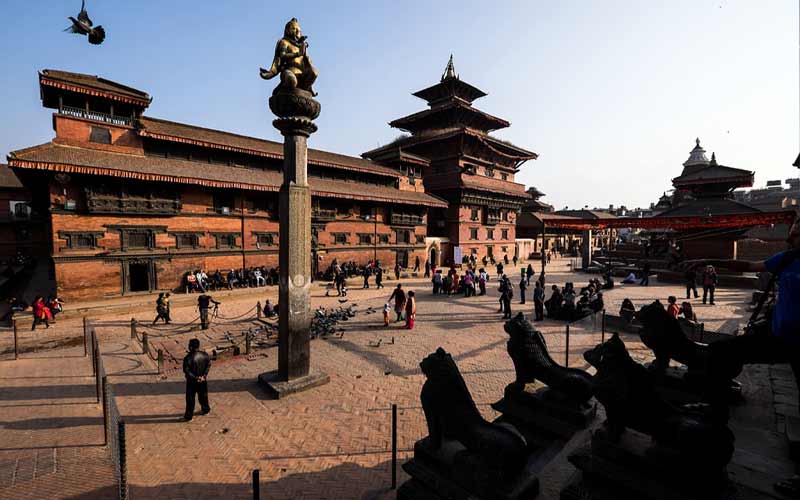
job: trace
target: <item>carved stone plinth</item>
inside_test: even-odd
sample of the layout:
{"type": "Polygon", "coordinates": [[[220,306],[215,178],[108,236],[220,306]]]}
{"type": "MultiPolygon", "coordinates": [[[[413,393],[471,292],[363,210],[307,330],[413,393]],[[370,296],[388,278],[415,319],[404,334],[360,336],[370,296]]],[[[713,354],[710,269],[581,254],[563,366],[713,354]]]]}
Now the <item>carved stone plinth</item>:
{"type": "Polygon", "coordinates": [[[431,447],[428,437],[415,443],[414,458],[404,464],[403,469],[413,478],[398,489],[398,499],[424,499],[472,500],[481,499],[514,500],[533,499],[538,495],[539,487],[538,471],[541,466],[537,459],[538,455],[534,453],[523,470],[509,483],[503,483],[489,473],[493,464],[487,464],[475,453],[468,451],[460,442],[446,439],[437,451],[431,447]]]}
{"type": "Polygon", "coordinates": [[[318,129],[312,121],[320,113],[320,106],[307,91],[295,89],[275,93],[269,100],[270,109],[279,117],[272,124],[280,130],[284,138],[283,182],[279,194],[279,225],[280,229],[279,248],[279,356],[277,373],[263,373],[258,379],[270,394],[280,397],[326,383],[330,379],[320,372],[310,372],[310,340],[309,331],[312,318],[310,304],[311,270],[311,198],[307,175],[307,138],[318,129]]]}
{"type": "MultiPolygon", "coordinates": [[[[690,372],[685,366],[674,367],[670,366],[660,375],[655,375],[656,388],[660,395],[666,400],[676,405],[698,403],[703,401],[703,384],[702,375],[690,372]]],[[[728,401],[731,403],[738,403],[743,401],[743,397],[741,393],[741,384],[737,381],[733,380],[728,390],[728,401]]],[[[646,365],[650,369],[650,363],[646,365]]]]}
{"type": "Polygon", "coordinates": [[[634,431],[627,430],[617,444],[605,439],[603,431],[596,431],[590,443],[578,449],[569,456],[569,461],[579,469],[580,474],[575,476],[561,492],[561,500],[719,500],[730,497],[732,488],[724,468],[703,468],[673,451],[654,445],[649,437],[634,431]]]}
{"type": "Polygon", "coordinates": [[[323,372],[312,368],[308,374],[304,376],[283,380],[278,371],[266,372],[259,375],[258,380],[268,394],[276,399],[280,399],[294,393],[300,392],[322,385],[327,384],[330,380],[329,376],[323,372]]]}
{"type": "Polygon", "coordinates": [[[565,398],[549,388],[542,388],[532,393],[524,391],[516,392],[507,392],[504,398],[490,406],[494,409],[503,414],[503,419],[510,422],[517,427],[547,432],[568,440],[576,432],[587,427],[595,419],[597,406],[593,399],[586,403],[577,403],[565,398]]]}

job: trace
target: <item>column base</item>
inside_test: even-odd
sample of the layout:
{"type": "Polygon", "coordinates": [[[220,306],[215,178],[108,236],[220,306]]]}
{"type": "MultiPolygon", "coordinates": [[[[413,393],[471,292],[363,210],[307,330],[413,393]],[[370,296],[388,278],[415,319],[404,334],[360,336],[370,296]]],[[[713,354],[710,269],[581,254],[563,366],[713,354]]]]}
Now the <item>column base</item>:
{"type": "Polygon", "coordinates": [[[312,388],[330,383],[330,377],[325,373],[317,369],[312,368],[308,375],[286,381],[281,379],[277,371],[266,372],[259,375],[258,381],[267,394],[276,399],[280,399],[292,394],[305,391],[312,388]]]}

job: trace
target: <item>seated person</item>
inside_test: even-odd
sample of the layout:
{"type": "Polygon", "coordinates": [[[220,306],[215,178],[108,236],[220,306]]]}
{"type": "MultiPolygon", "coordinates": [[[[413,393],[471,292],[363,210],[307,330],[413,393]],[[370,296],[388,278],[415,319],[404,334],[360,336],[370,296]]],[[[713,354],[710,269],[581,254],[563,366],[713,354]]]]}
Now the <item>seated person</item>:
{"type": "Polygon", "coordinates": [[[668,296],[668,304],[667,311],[669,315],[677,319],[679,315],[680,309],[677,305],[676,300],[677,300],[675,296],[668,296]]]}
{"type": "Polygon", "coordinates": [[[563,299],[562,293],[557,285],[551,285],[552,293],[550,298],[545,301],[545,305],[547,312],[549,318],[557,319],[560,315],[562,307],[563,299]]]}
{"type": "Polygon", "coordinates": [[[621,308],[619,312],[620,317],[624,319],[627,323],[631,323],[634,317],[636,310],[634,305],[629,298],[625,298],[622,303],[621,308]]]}
{"type": "Polygon", "coordinates": [[[631,272],[622,282],[624,284],[635,284],[637,280],[635,273],[631,272]]]}
{"type": "Polygon", "coordinates": [[[277,313],[276,310],[277,303],[274,307],[271,303],[269,299],[267,299],[263,309],[264,315],[265,317],[270,318],[276,316],[277,313]]]}
{"type": "Polygon", "coordinates": [[[614,282],[611,275],[610,271],[604,275],[604,281],[601,287],[600,288],[604,290],[606,290],[613,289],[614,285],[614,282]]]}
{"type": "Polygon", "coordinates": [[[595,296],[594,300],[590,301],[590,307],[592,311],[596,313],[604,309],[604,303],[603,296],[602,292],[598,292],[595,296]]]}
{"type": "Polygon", "coordinates": [[[691,303],[687,301],[683,301],[681,305],[679,310],[679,314],[682,314],[685,319],[689,321],[697,322],[697,317],[693,310],[691,303]]]}

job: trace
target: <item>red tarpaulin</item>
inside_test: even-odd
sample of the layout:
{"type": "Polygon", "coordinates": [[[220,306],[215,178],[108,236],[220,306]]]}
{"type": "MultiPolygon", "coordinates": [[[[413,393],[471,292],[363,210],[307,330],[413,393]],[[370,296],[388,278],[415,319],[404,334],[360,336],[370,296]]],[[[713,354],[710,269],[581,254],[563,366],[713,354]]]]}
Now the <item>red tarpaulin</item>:
{"type": "Polygon", "coordinates": [[[651,229],[658,228],[678,230],[747,227],[761,226],[785,223],[790,224],[795,220],[796,212],[792,211],[781,211],[779,212],[766,212],[751,214],[672,217],[628,218],[623,217],[606,219],[547,218],[544,222],[547,229],[590,230],[613,228],[636,228],[651,229]]]}

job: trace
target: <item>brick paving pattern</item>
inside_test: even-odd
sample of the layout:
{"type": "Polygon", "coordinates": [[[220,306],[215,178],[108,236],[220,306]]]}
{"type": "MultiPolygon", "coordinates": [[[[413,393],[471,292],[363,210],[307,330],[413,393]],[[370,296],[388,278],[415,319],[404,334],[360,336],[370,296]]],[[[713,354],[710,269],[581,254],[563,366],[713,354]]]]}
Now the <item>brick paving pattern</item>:
{"type": "MultiPolygon", "coordinates": [[[[403,280],[404,287],[418,292],[417,328],[408,332],[398,322],[384,329],[380,312],[396,282],[388,281],[384,290],[360,290],[354,278],[347,304],[357,303],[360,313],[343,325],[344,337],[312,340],[312,365],[330,374],[330,384],[278,401],[268,399],[256,382],[257,374],[277,368],[277,348],[258,349],[252,354],[214,362],[209,379],[211,414],[182,423],[184,381],[179,369],[157,376],[155,363],[141,352],[140,343],[130,340],[129,317],[107,316],[96,321],[105,366],[127,425],[129,477],[132,498],[251,498],[250,474],[253,469],[261,470],[262,498],[395,498],[390,489],[391,404],[398,404],[399,463],[410,455],[415,441],[427,433],[418,395],[424,379],[417,367],[422,358],[440,346],[452,353],[479,408],[487,420],[498,416],[488,405],[498,399],[514,375],[497,302],[496,281],[490,281],[487,296],[475,298],[432,296],[428,282],[420,279],[403,280]]],[[[102,442],[101,406],[89,404],[93,397],[90,366],[86,363],[80,378],[46,382],[51,392],[32,398],[23,391],[33,385],[28,372],[23,386],[0,389],[2,405],[23,397],[45,401],[62,420],[27,434],[49,434],[60,443],[102,442]]],[[[188,339],[198,335],[205,347],[225,343],[224,334],[239,335],[254,322],[247,320],[214,324],[209,331],[163,335],[166,330],[151,330],[151,343],[177,362],[182,358],[188,339]]],[[[696,306],[697,313],[708,329],[733,328],[746,316],[747,291],[719,290],[717,306],[696,306]]],[[[682,291],[680,285],[661,285],[654,281],[651,287],[619,286],[605,294],[608,311],[615,312],[624,297],[631,297],[638,306],[682,291]]],[[[23,464],[20,470],[41,470],[42,483],[53,460],[33,447],[22,429],[6,436],[5,430],[0,445],[27,449],[13,452],[23,464]]],[[[600,325],[587,320],[571,328],[570,365],[587,368],[580,353],[600,341],[600,325]]],[[[270,287],[226,297],[220,311],[229,318],[245,313],[257,300],[276,299],[278,289],[270,287]]],[[[543,470],[542,498],[557,498],[559,488],[573,470],[563,453],[543,470]]],[[[548,321],[539,325],[555,360],[564,363],[565,324],[548,321]]],[[[81,324],[70,319],[39,335],[54,339],[81,338],[81,324]]],[[[548,285],[572,281],[581,286],[589,277],[571,273],[559,262],[548,269],[548,285]]],[[[17,371],[11,365],[38,364],[35,353],[25,353],[21,362],[0,362],[0,376],[17,371]]],[[[322,286],[313,292],[313,306],[338,307],[337,297],[325,297],[322,286]]],[[[7,461],[18,459],[0,454],[0,488],[11,489],[7,461]]],[[[0,408],[4,428],[26,420],[11,407],[0,408]]],[[[173,309],[174,323],[188,322],[197,315],[192,306],[173,309]]],[[[649,354],[634,338],[624,337],[633,355],[644,360],[649,354]]],[[[58,373],[73,373],[77,362],[59,358],[58,373]]],[[[99,494],[109,493],[109,485],[102,482],[93,490],[99,494]]],[[[531,314],[532,301],[512,307],[531,314]]],[[[37,418],[47,418],[48,407],[36,407],[37,418]]],[[[25,333],[22,341],[35,345],[39,340],[25,333]]],[[[407,478],[402,470],[397,471],[400,484],[407,478]]],[[[83,347],[72,347],[57,352],[76,352],[83,347]]],[[[508,271],[510,277],[519,276],[519,268],[508,271]]]]}

